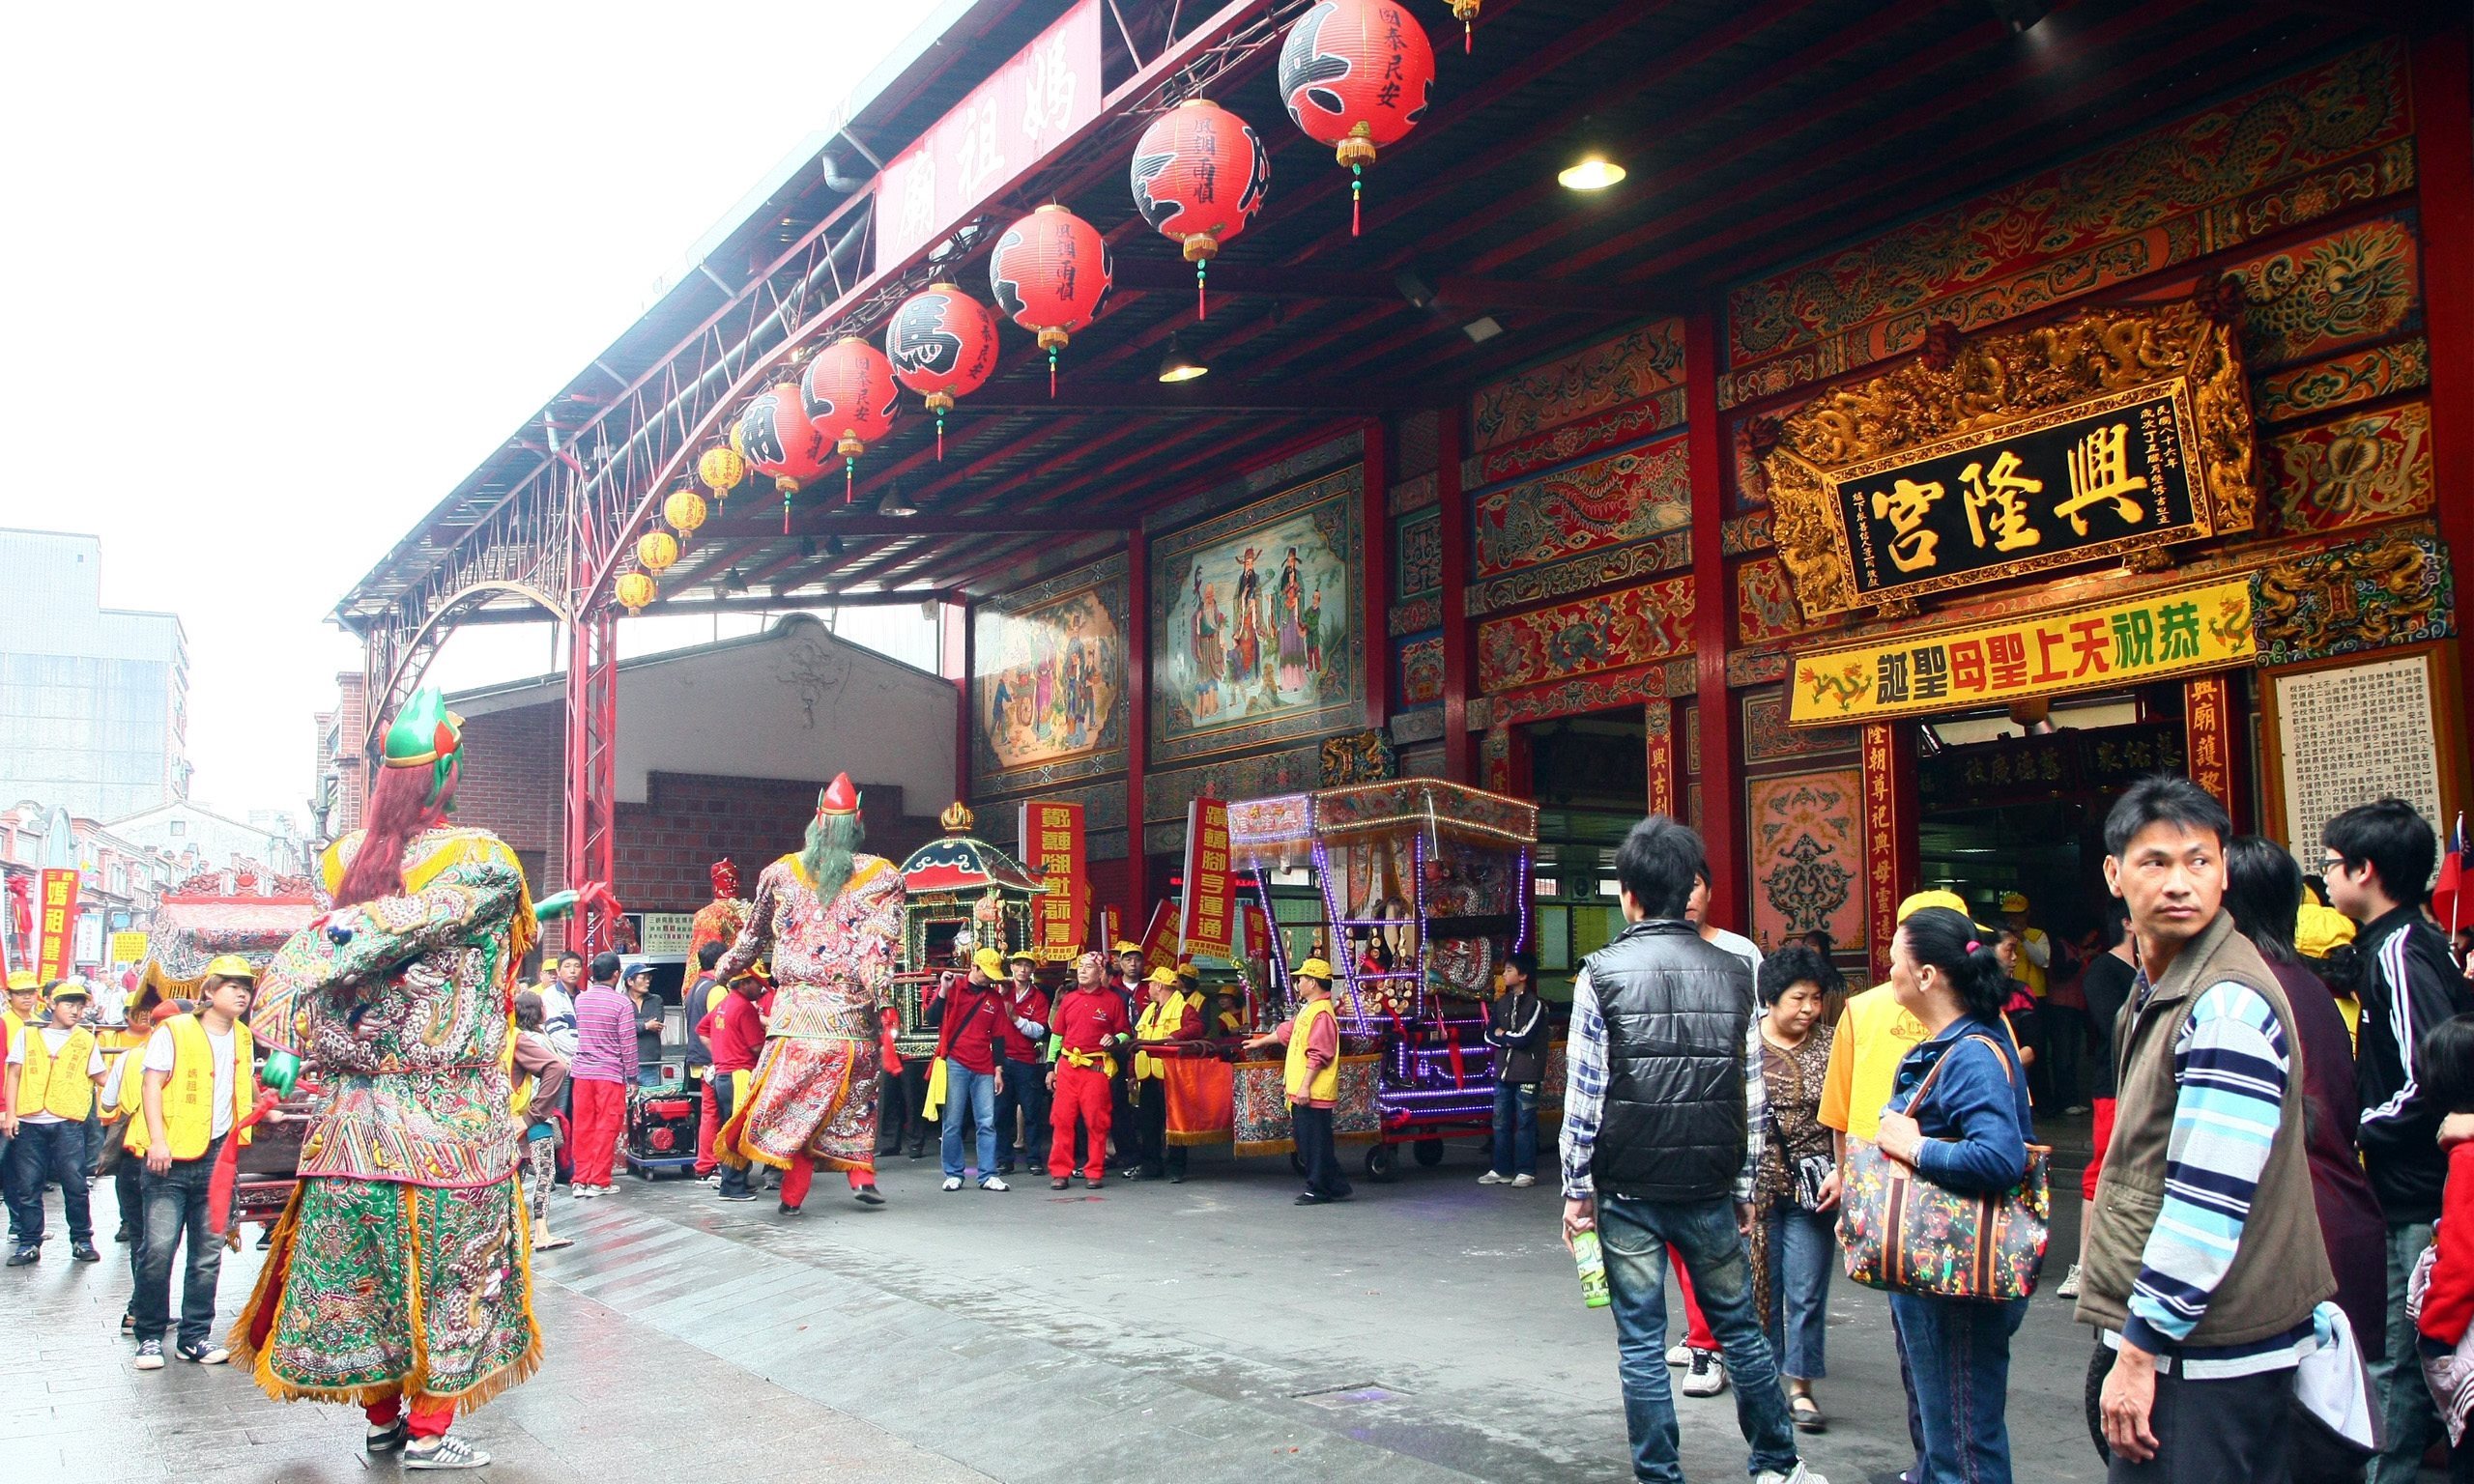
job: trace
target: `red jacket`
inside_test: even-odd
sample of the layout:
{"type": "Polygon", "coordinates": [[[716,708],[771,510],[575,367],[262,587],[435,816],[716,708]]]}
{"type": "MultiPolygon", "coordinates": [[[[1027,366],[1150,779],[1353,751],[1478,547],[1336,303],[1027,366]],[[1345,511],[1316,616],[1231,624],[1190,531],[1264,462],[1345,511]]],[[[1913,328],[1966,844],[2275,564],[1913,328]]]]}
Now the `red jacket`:
{"type": "Polygon", "coordinates": [[[2457,1144],[2448,1152],[2442,1212],[2433,1244],[2437,1250],[2417,1326],[2422,1336],[2454,1349],[2474,1320],[2474,1142],[2457,1144]]]}
{"type": "Polygon", "coordinates": [[[1000,1032],[1006,1023],[1007,989],[956,978],[946,982],[937,1056],[950,1058],[970,1070],[984,1074],[993,1072],[1000,1032]]]}
{"type": "Polygon", "coordinates": [[[1022,991],[1010,985],[1005,990],[1006,1017],[1001,1032],[1002,1052],[1006,1059],[1022,1062],[1037,1062],[1045,1045],[1045,1031],[1036,1039],[1022,1030],[1017,1022],[1024,1019],[1045,1027],[1050,1012],[1050,996],[1035,986],[1022,991]]]}
{"type": "Polygon", "coordinates": [[[712,1070],[719,1074],[754,1069],[765,1038],[763,1019],[758,1004],[735,992],[727,995],[720,1008],[706,1016],[700,1033],[705,1037],[712,1059],[712,1070]]]}

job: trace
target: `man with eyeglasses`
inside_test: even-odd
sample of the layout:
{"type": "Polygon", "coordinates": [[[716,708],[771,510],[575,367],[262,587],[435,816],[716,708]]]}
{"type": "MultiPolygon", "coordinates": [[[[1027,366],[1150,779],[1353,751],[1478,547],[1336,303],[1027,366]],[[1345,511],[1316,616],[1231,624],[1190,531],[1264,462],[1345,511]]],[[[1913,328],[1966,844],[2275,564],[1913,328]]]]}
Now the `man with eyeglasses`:
{"type": "Polygon", "coordinates": [[[2439,1422],[2416,1357],[2416,1330],[2405,1315],[2406,1281],[2433,1236],[2448,1159],[2436,1142],[2436,1129],[2450,1108],[2431,1104],[2415,1060],[2424,1037],[2441,1021],[2474,1010],[2474,996],[2453,962],[2446,939],[2422,914],[2437,854],[2435,832],[2410,804],[2388,797],[2345,811],[2323,826],[2321,866],[2331,905],[2361,925],[2355,946],[2366,966],[2357,1050],[2357,1082],[2362,1108],[2358,1144],[2387,1224],[2387,1344],[2385,1356],[2371,1367],[2383,1416],[2383,1448],[2372,1470],[2371,1484],[2413,1484],[2425,1446],[2439,1422]]]}

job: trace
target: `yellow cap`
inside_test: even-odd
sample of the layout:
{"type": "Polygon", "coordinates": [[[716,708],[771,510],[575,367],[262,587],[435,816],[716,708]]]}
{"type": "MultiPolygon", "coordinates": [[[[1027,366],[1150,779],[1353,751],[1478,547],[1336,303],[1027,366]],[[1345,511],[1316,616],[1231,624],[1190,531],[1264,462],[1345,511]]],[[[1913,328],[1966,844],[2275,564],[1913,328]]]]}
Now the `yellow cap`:
{"type": "Polygon", "coordinates": [[[1199,980],[1200,972],[1197,966],[1191,960],[1186,960],[1176,966],[1175,973],[1178,977],[1199,980]]]}
{"type": "Polygon", "coordinates": [[[226,954],[216,956],[208,965],[207,976],[233,980],[243,980],[254,983],[258,976],[253,966],[241,955],[226,954]]]}
{"type": "Polygon", "coordinates": [[[1319,957],[1309,957],[1301,962],[1295,971],[1295,977],[1315,979],[1328,984],[1335,978],[1332,964],[1319,957]]]}
{"type": "Polygon", "coordinates": [[[37,990],[40,986],[38,979],[32,971],[20,969],[10,971],[7,980],[7,991],[13,993],[37,990]]]}
{"type": "Polygon", "coordinates": [[[1004,956],[994,948],[980,948],[973,953],[972,962],[975,967],[992,978],[1004,978],[1006,973],[1004,956]]]}
{"type": "Polygon", "coordinates": [[[2013,892],[2004,895],[2000,901],[1999,910],[2004,913],[2024,913],[2029,910],[2028,900],[2024,894],[2013,892]]]}
{"type": "Polygon", "coordinates": [[[1896,917],[1899,922],[1904,922],[1916,911],[1931,907],[1943,907],[1966,916],[1971,914],[1965,900],[1953,892],[1938,889],[1920,892],[1908,897],[1898,906],[1896,917]]]}
{"type": "Polygon", "coordinates": [[[1113,943],[1110,952],[1117,955],[1142,952],[1141,946],[1136,943],[1119,938],[1113,943]]]}
{"type": "Polygon", "coordinates": [[[2299,909],[2294,934],[2294,947],[2306,957],[2323,958],[2338,946],[2353,943],[2357,929],[2351,919],[2330,907],[2305,902],[2299,909]]]}
{"type": "Polygon", "coordinates": [[[1152,969],[1146,978],[1146,982],[1153,985],[1165,986],[1175,986],[1178,982],[1178,976],[1175,970],[1166,966],[1160,966],[1152,969]]]}

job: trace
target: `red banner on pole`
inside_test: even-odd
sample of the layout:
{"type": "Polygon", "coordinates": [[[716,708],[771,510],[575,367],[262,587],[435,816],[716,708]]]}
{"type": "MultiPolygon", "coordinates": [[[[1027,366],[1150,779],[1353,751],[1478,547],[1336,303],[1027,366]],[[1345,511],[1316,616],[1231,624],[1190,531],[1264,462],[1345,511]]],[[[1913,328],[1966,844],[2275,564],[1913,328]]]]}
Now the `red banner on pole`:
{"type": "Polygon", "coordinates": [[[43,983],[66,977],[71,971],[73,959],[79,875],[73,869],[47,869],[41,871],[39,884],[40,901],[37,933],[37,976],[43,983]]]}
{"type": "Polygon", "coordinates": [[[1156,902],[1142,940],[1142,950],[1147,967],[1174,967],[1178,961],[1177,921],[1166,900],[1156,902]]]}
{"type": "Polygon", "coordinates": [[[882,271],[947,231],[1099,112],[1103,98],[1101,15],[1098,0],[1081,0],[930,128],[915,144],[887,162],[877,179],[875,214],[876,268],[882,271]]]}
{"type": "Polygon", "coordinates": [[[1031,950],[1043,961],[1063,962],[1075,957],[1082,943],[1083,906],[1088,895],[1082,804],[1028,801],[1021,805],[1019,829],[1021,859],[1027,869],[1042,879],[1048,890],[1033,904],[1031,950]]]}
{"type": "Polygon", "coordinates": [[[1229,848],[1227,807],[1226,802],[1205,798],[1190,803],[1180,930],[1181,952],[1188,957],[1206,956],[1234,962],[1238,953],[1235,937],[1239,904],[1229,848]]]}

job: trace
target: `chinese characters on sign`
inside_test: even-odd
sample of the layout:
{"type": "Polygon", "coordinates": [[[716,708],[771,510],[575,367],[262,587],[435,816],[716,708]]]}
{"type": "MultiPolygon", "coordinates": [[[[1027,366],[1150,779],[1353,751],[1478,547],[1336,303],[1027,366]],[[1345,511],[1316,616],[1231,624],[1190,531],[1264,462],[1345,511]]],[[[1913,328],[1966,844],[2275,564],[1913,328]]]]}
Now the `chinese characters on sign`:
{"type": "MultiPolygon", "coordinates": [[[[644,914],[640,941],[642,953],[654,956],[687,956],[693,937],[693,913],[647,913],[644,914]]],[[[691,965],[687,976],[692,982],[696,972],[691,965]]]]}
{"type": "Polygon", "coordinates": [[[1047,891],[1034,900],[1030,951],[1046,962],[1064,962],[1074,957],[1082,944],[1082,909],[1087,891],[1083,807],[1079,803],[1028,802],[1021,805],[1020,825],[1021,857],[1027,869],[1042,879],[1047,891]]]}
{"type": "Polygon", "coordinates": [[[1178,961],[1178,917],[1166,900],[1156,902],[1141,942],[1146,968],[1175,967],[1178,961]]]}
{"type": "Polygon", "coordinates": [[[996,190],[1096,116],[1103,99],[1099,0],[1082,0],[940,119],[916,143],[887,163],[879,175],[875,208],[876,271],[884,271],[953,228],[996,190]]]}
{"type": "Polygon", "coordinates": [[[43,983],[68,976],[72,969],[77,921],[78,872],[68,869],[51,869],[41,871],[38,884],[37,978],[43,983]]]}
{"type": "Polygon", "coordinates": [[[2440,785],[2440,761],[2434,725],[2430,655],[2422,654],[2375,663],[2271,676],[2278,732],[2270,741],[2278,754],[2287,842],[2307,871],[2320,869],[2319,834],[2328,819],[2351,806],[2391,796],[2408,801],[2447,839],[2440,785]]]}
{"type": "Polygon", "coordinates": [[[2194,496],[2185,451],[2193,437],[2187,383],[2176,381],[2061,407],[1985,432],[1966,434],[1848,467],[1826,475],[1840,524],[1836,531],[1853,575],[1853,602],[1882,602],[2210,534],[2206,503],[2194,496]]]}
{"type": "Polygon", "coordinates": [[[1235,938],[1239,905],[1229,845],[1227,807],[1223,800],[1197,799],[1190,803],[1183,900],[1179,928],[1182,954],[1189,957],[1209,957],[1233,961],[1239,957],[1235,938]]]}
{"type": "Polygon", "coordinates": [[[1884,638],[1798,656],[1789,677],[1788,719],[1790,726],[1835,725],[2100,688],[2247,663],[2254,655],[2249,579],[2238,578],[2201,586],[2168,589],[2112,603],[1928,634],[1884,638]]]}

